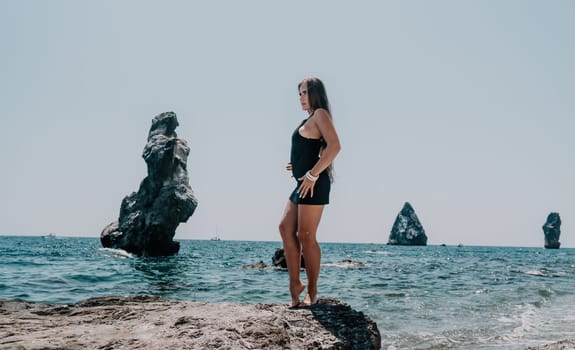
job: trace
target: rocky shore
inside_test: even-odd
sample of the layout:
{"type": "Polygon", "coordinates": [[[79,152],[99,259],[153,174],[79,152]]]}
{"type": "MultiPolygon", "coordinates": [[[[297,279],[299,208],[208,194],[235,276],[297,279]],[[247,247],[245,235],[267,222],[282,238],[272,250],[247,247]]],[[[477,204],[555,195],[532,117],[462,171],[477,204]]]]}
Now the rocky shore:
{"type": "Polygon", "coordinates": [[[534,347],[530,347],[526,350],[571,350],[575,349],[575,338],[572,339],[566,340],[565,340],[550,344],[534,347]]]}
{"type": "Polygon", "coordinates": [[[328,298],[321,299],[317,304],[310,307],[291,309],[286,305],[264,304],[209,303],[165,300],[156,297],[142,296],[120,297],[95,297],[72,305],[32,303],[10,300],[0,300],[0,349],[175,349],[381,349],[381,340],[377,325],[369,317],[334,299],[328,298]]]}

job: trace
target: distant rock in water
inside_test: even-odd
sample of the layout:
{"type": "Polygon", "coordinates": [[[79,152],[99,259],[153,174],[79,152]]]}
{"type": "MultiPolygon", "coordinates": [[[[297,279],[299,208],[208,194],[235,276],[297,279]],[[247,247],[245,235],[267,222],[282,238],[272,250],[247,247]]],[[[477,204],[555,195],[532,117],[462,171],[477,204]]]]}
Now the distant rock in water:
{"type": "Polygon", "coordinates": [[[264,262],[260,260],[260,261],[254,264],[246,265],[241,268],[245,269],[264,269],[268,267],[264,262]]]}
{"type": "MultiPolygon", "coordinates": [[[[284,250],[283,248],[277,248],[272,259],[272,264],[276,267],[285,268],[283,269],[287,268],[287,263],[285,259],[284,250]]],[[[301,258],[300,267],[305,269],[305,263],[304,258],[302,253],[301,258]]]]}
{"type": "Polygon", "coordinates": [[[427,237],[423,228],[415,212],[410,203],[406,202],[397,217],[392,228],[387,245],[427,245],[427,237]]]}
{"type": "Polygon", "coordinates": [[[559,243],[561,220],[558,213],[553,212],[548,215],[546,223],[542,226],[545,238],[545,243],[544,247],[550,249],[558,249],[560,246],[560,241],[559,243]]]}
{"type": "Polygon", "coordinates": [[[177,227],[182,222],[186,222],[194,212],[198,203],[190,186],[187,170],[187,160],[190,150],[185,140],[178,138],[175,130],[178,125],[176,114],[172,112],[167,112],[154,117],[148,136],[148,141],[143,151],[143,157],[147,164],[148,176],[141,182],[139,190],[125,197],[121,204],[119,219],[105,227],[101,234],[101,242],[104,247],[122,249],[140,256],[160,256],[173,255],[179,251],[179,242],[172,241],[177,227]]]}

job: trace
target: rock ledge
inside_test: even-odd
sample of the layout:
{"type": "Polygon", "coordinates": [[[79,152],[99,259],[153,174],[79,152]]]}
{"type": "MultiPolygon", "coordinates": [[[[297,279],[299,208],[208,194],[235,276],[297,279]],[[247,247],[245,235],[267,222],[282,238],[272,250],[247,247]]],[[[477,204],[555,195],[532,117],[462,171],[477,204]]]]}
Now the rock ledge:
{"type": "Polygon", "coordinates": [[[311,349],[381,349],[381,338],[377,325],[369,317],[334,299],[324,298],[316,305],[307,308],[289,309],[286,305],[262,304],[210,303],[165,300],[155,297],[142,296],[120,297],[95,297],[72,305],[52,305],[0,299],[0,311],[3,321],[0,327],[0,349],[311,349]]]}

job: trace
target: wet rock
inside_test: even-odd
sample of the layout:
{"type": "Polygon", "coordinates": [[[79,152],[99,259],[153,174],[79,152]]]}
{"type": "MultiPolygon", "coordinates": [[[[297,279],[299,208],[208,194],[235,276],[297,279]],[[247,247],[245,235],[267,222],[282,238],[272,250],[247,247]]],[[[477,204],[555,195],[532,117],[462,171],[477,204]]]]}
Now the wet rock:
{"type": "Polygon", "coordinates": [[[175,254],[179,251],[179,242],[172,241],[177,227],[182,222],[186,222],[194,212],[198,203],[190,186],[187,170],[187,160],[190,150],[185,140],[178,138],[175,130],[178,125],[176,114],[168,111],[153,118],[147,142],[142,155],[147,164],[147,175],[141,183],[138,192],[134,192],[123,199],[120,210],[119,219],[105,227],[101,234],[101,242],[104,247],[121,249],[140,256],[163,256],[175,254]]]}
{"type": "MultiPolygon", "coordinates": [[[[272,259],[272,263],[275,267],[287,269],[287,263],[285,259],[284,250],[283,248],[277,248],[272,259]]],[[[305,264],[303,254],[301,256],[301,260],[300,265],[301,263],[301,268],[305,268],[305,264]]]]}
{"type": "Polygon", "coordinates": [[[415,212],[410,203],[406,202],[401,211],[396,218],[389,237],[387,245],[421,245],[425,246],[427,243],[427,237],[423,228],[415,212]]]}
{"type": "Polygon", "coordinates": [[[243,266],[243,269],[264,269],[268,267],[263,261],[256,262],[258,263],[243,266]]]}
{"type": "Polygon", "coordinates": [[[561,220],[559,214],[555,212],[551,212],[548,216],[546,221],[542,228],[544,232],[545,240],[544,247],[550,249],[558,249],[560,246],[560,241],[559,243],[561,220]]]}
{"type": "Polygon", "coordinates": [[[362,262],[358,261],[354,261],[350,259],[344,259],[339,262],[338,265],[343,266],[351,267],[355,267],[359,268],[366,267],[366,264],[362,262]]]}
{"type": "Polygon", "coordinates": [[[376,323],[368,316],[335,299],[323,298],[314,306],[289,310],[287,305],[261,304],[209,303],[165,300],[155,297],[140,296],[124,297],[109,296],[93,298],[71,305],[50,305],[0,299],[0,312],[3,322],[10,327],[0,327],[0,349],[67,349],[71,350],[90,349],[208,349],[381,349],[381,338],[376,323]]]}

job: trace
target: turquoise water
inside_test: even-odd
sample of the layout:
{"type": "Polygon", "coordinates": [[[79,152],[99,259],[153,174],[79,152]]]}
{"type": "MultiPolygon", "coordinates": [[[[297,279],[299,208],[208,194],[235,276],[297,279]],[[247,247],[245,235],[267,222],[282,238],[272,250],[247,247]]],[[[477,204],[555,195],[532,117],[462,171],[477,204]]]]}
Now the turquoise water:
{"type": "MultiPolygon", "coordinates": [[[[542,248],[429,246],[425,247],[404,247],[369,244],[349,244],[323,243],[322,248],[322,267],[319,284],[320,295],[337,298],[366,313],[376,321],[382,336],[383,349],[520,349],[575,336],[575,249],[546,250],[542,248]],[[343,261],[363,262],[363,267],[343,261]]],[[[216,241],[182,240],[180,253],[174,257],[156,258],[137,258],[116,250],[102,249],[98,238],[55,238],[0,236],[0,298],[55,303],[71,303],[94,296],[146,294],[172,299],[217,302],[268,303],[289,303],[287,272],[271,268],[256,270],[243,268],[262,260],[269,265],[275,248],[282,247],[280,242],[216,241]]]]}

